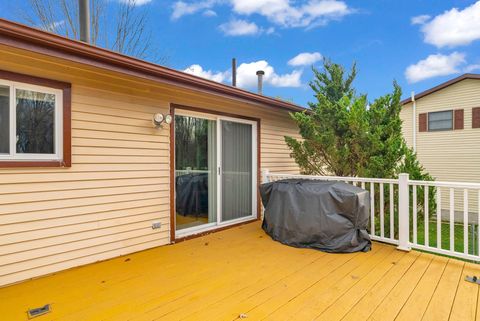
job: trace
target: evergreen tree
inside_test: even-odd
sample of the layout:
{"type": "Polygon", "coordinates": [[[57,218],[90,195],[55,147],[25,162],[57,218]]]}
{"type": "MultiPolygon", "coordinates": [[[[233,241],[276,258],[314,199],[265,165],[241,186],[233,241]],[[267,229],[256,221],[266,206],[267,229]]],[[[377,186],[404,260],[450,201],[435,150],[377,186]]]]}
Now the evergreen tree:
{"type": "Polygon", "coordinates": [[[310,109],[303,112],[293,113],[292,117],[298,125],[302,140],[286,136],[285,140],[291,151],[291,155],[305,174],[390,178],[397,177],[400,172],[406,172],[410,174],[412,179],[432,180],[430,176],[419,163],[414,153],[406,144],[401,131],[402,122],[400,118],[401,107],[400,102],[402,92],[400,87],[394,82],[393,87],[393,92],[378,98],[369,104],[366,95],[358,95],[352,85],[357,73],[355,63],[347,75],[345,69],[340,65],[325,59],[322,71],[313,68],[315,78],[310,84],[317,101],[309,104],[310,109]]]}

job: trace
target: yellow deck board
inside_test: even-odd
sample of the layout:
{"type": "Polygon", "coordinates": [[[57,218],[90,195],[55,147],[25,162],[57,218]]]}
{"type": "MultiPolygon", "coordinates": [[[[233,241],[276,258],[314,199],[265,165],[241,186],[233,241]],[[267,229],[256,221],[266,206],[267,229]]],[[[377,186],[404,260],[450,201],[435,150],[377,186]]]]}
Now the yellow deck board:
{"type": "Polygon", "coordinates": [[[395,321],[408,321],[421,320],[443,273],[445,269],[448,259],[441,256],[436,256],[433,260],[422,278],[413,291],[408,300],[402,308],[395,321]]]}
{"type": "Polygon", "coordinates": [[[342,320],[356,321],[361,320],[367,320],[368,318],[383,301],[384,299],[395,286],[400,281],[411,266],[419,256],[419,252],[411,252],[404,255],[386,275],[384,275],[380,281],[364,295],[362,299],[354,306],[349,310],[342,320]]]}
{"type": "Polygon", "coordinates": [[[457,289],[462,273],[464,265],[464,262],[450,259],[443,274],[424,315],[423,320],[430,321],[437,321],[448,320],[451,312],[457,289]]]}
{"type": "Polygon", "coordinates": [[[452,321],[466,321],[475,320],[477,307],[477,300],[479,288],[480,287],[476,284],[471,283],[464,280],[467,275],[471,276],[476,275],[478,276],[480,271],[479,267],[470,263],[466,263],[464,267],[462,275],[460,279],[455,298],[453,306],[451,312],[449,320],[452,321]]]}
{"type": "MultiPolygon", "coordinates": [[[[395,249],[388,247],[384,247],[379,249],[374,250],[366,255],[360,255],[354,264],[346,264],[323,280],[316,282],[306,289],[288,301],[288,303],[278,308],[268,316],[267,320],[292,319],[298,319],[311,320],[330,304],[329,303],[369,272],[373,264],[376,264],[383,261],[395,249]]],[[[264,305],[260,305],[255,309],[258,310],[252,317],[259,319],[264,316],[257,312],[267,313],[269,307],[264,305]]]]}
{"type": "Polygon", "coordinates": [[[330,321],[341,320],[350,309],[374,286],[381,280],[383,276],[388,275],[389,272],[395,265],[406,253],[402,251],[393,251],[385,260],[376,266],[363,278],[356,283],[347,291],[318,316],[318,320],[330,321]]]}
{"type": "Polygon", "coordinates": [[[463,282],[465,275],[479,275],[480,266],[455,260],[413,251],[407,253],[396,250],[394,246],[373,242],[373,250],[367,253],[331,254],[313,250],[292,248],[273,241],[261,229],[257,222],[172,245],[157,248],[61,272],[0,289],[0,308],[3,312],[2,320],[27,320],[27,309],[51,303],[53,311],[35,320],[236,320],[242,314],[248,320],[357,320],[416,320],[471,320],[478,316],[478,285],[463,282]]]}
{"type": "MultiPolygon", "coordinates": [[[[283,282],[288,278],[297,273],[311,269],[315,266],[316,260],[328,266],[322,274],[330,272],[333,268],[350,260],[354,255],[347,257],[343,257],[331,255],[325,258],[321,257],[317,257],[313,260],[295,270],[285,271],[285,267],[278,267],[275,269],[256,272],[262,277],[255,278],[255,283],[248,287],[244,287],[240,290],[232,293],[217,301],[211,301],[207,304],[201,307],[199,311],[189,315],[186,319],[188,320],[209,319],[221,319],[225,317],[233,311],[235,317],[236,311],[244,311],[244,308],[238,305],[244,304],[244,301],[275,286],[278,282],[283,282]]],[[[288,265],[291,265],[291,262],[284,262],[288,265]]],[[[315,272],[321,272],[317,267],[315,272]]],[[[321,277],[319,274],[315,277],[321,277]]]]}
{"type": "Polygon", "coordinates": [[[271,287],[262,290],[239,304],[236,309],[227,319],[238,317],[241,313],[246,315],[250,318],[259,320],[267,316],[270,312],[274,311],[280,306],[297,297],[299,293],[303,292],[314,284],[321,283],[337,275],[341,275],[342,271],[349,270],[353,268],[366,259],[367,256],[337,255],[338,259],[333,262],[327,262],[327,264],[320,262],[316,262],[317,264],[310,266],[309,270],[300,271],[282,280],[271,287]]]}
{"type": "Polygon", "coordinates": [[[377,321],[381,321],[394,320],[404,304],[408,299],[411,294],[432,261],[433,255],[423,254],[419,256],[419,257],[392,290],[385,298],[370,317],[368,320],[377,321]]]}

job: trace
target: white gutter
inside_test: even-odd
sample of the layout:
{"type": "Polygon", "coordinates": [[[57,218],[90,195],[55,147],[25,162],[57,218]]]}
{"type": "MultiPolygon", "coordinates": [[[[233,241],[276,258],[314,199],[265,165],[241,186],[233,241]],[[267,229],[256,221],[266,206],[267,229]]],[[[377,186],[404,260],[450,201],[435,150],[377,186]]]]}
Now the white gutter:
{"type": "Polygon", "coordinates": [[[412,119],[413,137],[413,150],[416,154],[416,131],[417,133],[416,126],[416,118],[417,120],[416,113],[416,107],[415,94],[412,90],[411,94],[411,98],[413,107],[412,119]]]}

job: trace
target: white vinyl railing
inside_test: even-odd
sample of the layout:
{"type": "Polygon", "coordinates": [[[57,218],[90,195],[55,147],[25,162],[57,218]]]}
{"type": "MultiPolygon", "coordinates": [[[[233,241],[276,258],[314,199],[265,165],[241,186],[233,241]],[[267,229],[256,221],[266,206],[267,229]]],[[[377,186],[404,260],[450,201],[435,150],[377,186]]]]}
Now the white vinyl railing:
{"type": "Polygon", "coordinates": [[[424,181],[408,180],[408,185],[412,195],[412,211],[411,216],[412,224],[411,246],[414,248],[437,253],[476,261],[480,261],[479,251],[480,247],[480,184],[476,183],[458,182],[424,181]],[[424,222],[419,222],[419,208],[422,213],[424,222]],[[420,243],[419,234],[423,236],[424,241],[420,243]],[[423,230],[419,232],[419,224],[423,225],[423,230]],[[423,204],[423,208],[418,205],[419,199],[423,204]],[[429,200],[431,196],[435,200],[429,200]],[[435,235],[430,235],[431,231],[435,235]]]}
{"type": "Polygon", "coordinates": [[[400,174],[398,179],[389,179],[350,177],[299,175],[272,173],[265,169],[262,173],[262,182],[269,182],[287,179],[308,179],[345,182],[370,191],[370,219],[369,234],[373,240],[384,242],[396,245],[399,249],[408,251],[412,248],[445,255],[476,261],[480,261],[479,251],[480,247],[480,183],[455,182],[425,181],[409,180],[409,174],[400,174]],[[447,192],[449,197],[441,196],[447,192]]]}

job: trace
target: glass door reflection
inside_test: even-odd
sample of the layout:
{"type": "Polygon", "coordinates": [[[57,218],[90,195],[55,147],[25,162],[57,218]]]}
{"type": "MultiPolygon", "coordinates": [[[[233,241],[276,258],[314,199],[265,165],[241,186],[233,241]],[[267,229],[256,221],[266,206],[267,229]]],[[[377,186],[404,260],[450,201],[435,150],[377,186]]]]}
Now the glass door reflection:
{"type": "Polygon", "coordinates": [[[217,223],[217,213],[216,209],[217,199],[217,174],[216,121],[213,120],[187,116],[176,115],[175,118],[175,178],[176,200],[175,204],[176,210],[176,230],[180,230],[217,223]]]}

